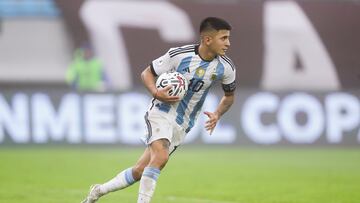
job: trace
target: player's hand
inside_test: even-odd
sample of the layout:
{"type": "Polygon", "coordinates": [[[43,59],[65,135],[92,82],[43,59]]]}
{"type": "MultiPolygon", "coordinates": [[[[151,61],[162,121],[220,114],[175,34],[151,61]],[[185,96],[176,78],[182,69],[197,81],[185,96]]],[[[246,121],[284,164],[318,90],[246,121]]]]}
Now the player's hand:
{"type": "Polygon", "coordinates": [[[205,127],[208,132],[209,130],[210,135],[211,135],[219,119],[219,115],[216,113],[208,112],[204,112],[204,114],[208,116],[209,119],[206,122],[206,123],[205,127]]]}
{"type": "Polygon", "coordinates": [[[167,103],[171,103],[169,104],[174,103],[180,101],[180,97],[176,96],[169,96],[168,93],[168,91],[173,87],[170,85],[163,88],[159,88],[154,96],[154,98],[155,98],[161,101],[167,103]]]}

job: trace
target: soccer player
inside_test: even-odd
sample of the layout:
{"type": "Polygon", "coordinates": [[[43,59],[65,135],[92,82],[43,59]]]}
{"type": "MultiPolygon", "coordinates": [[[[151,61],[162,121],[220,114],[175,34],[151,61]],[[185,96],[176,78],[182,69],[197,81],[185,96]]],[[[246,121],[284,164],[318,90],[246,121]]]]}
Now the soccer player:
{"type": "Polygon", "coordinates": [[[152,62],[141,74],[142,81],[153,97],[149,108],[145,115],[145,120],[147,127],[147,132],[144,138],[147,147],[142,155],[135,165],[122,171],[112,179],[103,184],[97,184],[91,187],[90,193],[82,203],[91,203],[95,202],[102,196],[111,192],[126,188],[140,180],[138,198],[137,203],[149,203],[154,193],[157,181],[161,171],[165,167],[170,155],[182,142],[187,134],[194,125],[209,90],[216,82],[221,82],[224,94],[215,112],[204,112],[208,117],[205,127],[207,131],[211,134],[220,118],[230,107],[233,103],[234,99],[235,81],[235,67],[232,62],[225,54],[231,45],[229,40],[231,27],[225,20],[213,17],[208,17],[201,22],[200,29],[200,44],[190,45],[176,48],[172,48],[162,56],[152,62]],[[168,86],[162,89],[157,89],[155,83],[157,76],[163,73],[178,71],[185,76],[189,81],[189,85],[187,93],[184,98],[180,100],[178,96],[170,96],[166,93],[172,87],[168,86]]]}

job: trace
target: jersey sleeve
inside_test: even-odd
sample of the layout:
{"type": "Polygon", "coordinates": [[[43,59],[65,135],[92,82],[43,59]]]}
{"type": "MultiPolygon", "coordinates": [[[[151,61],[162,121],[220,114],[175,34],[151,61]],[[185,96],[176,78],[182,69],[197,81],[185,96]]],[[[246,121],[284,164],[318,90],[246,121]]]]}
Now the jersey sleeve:
{"type": "Polygon", "coordinates": [[[169,52],[170,50],[167,52],[162,56],[152,61],[150,67],[153,74],[157,76],[162,75],[160,74],[170,71],[172,68],[173,70],[173,59],[170,57],[169,52]]]}
{"type": "Polygon", "coordinates": [[[225,92],[231,92],[235,91],[236,87],[236,83],[235,81],[236,75],[236,71],[235,67],[228,65],[230,66],[226,66],[224,73],[224,75],[222,79],[222,87],[225,92]]]}

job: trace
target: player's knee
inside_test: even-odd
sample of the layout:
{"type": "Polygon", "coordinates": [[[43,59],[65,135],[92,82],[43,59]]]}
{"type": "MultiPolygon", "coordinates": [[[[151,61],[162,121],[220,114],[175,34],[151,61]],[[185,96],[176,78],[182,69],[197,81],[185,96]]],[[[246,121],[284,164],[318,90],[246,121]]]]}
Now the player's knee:
{"type": "Polygon", "coordinates": [[[162,169],[166,164],[169,158],[169,157],[168,153],[162,152],[161,153],[157,153],[154,158],[151,165],[160,168],[158,169],[162,169]]]}
{"type": "Polygon", "coordinates": [[[159,161],[165,165],[167,162],[169,158],[169,156],[167,152],[166,153],[162,153],[159,157],[159,159],[158,157],[159,161]]]}

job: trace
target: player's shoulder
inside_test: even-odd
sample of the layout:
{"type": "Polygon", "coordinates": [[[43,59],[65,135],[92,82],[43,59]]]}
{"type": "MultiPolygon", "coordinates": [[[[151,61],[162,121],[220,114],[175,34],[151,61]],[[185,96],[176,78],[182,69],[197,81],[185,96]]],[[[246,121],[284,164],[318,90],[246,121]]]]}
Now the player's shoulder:
{"type": "Polygon", "coordinates": [[[189,44],[191,45],[186,45],[179,47],[174,47],[169,49],[168,53],[171,58],[176,56],[181,55],[195,53],[195,50],[196,44],[189,44]]]}
{"type": "Polygon", "coordinates": [[[224,66],[228,67],[232,69],[234,71],[236,67],[235,66],[232,60],[227,55],[223,55],[218,57],[221,63],[225,65],[224,66]]]}

